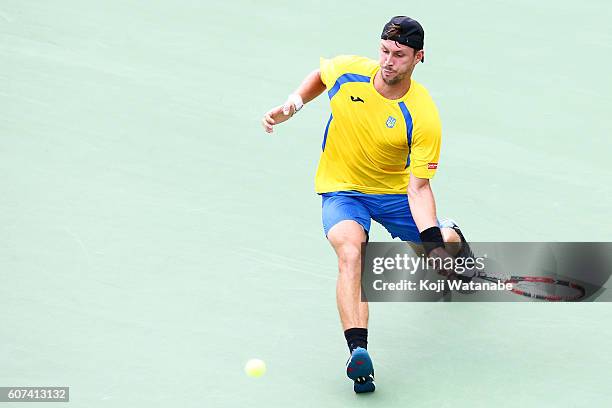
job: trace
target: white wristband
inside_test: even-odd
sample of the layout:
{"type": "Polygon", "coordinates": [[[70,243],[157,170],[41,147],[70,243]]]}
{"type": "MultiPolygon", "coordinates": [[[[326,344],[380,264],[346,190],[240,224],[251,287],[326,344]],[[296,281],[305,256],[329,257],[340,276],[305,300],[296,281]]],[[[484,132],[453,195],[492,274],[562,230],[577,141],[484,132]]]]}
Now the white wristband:
{"type": "Polygon", "coordinates": [[[289,95],[287,101],[293,103],[295,107],[295,112],[298,112],[304,105],[303,101],[300,95],[295,93],[289,95]]]}

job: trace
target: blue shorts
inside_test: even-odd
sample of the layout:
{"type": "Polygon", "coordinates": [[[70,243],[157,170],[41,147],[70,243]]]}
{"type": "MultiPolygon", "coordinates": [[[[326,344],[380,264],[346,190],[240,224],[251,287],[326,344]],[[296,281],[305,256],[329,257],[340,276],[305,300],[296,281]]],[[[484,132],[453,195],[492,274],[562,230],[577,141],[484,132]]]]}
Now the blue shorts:
{"type": "Polygon", "coordinates": [[[340,221],[347,220],[353,220],[360,224],[368,235],[372,219],[384,226],[394,239],[399,236],[400,240],[420,243],[421,241],[418,230],[411,213],[406,194],[367,194],[355,191],[341,191],[321,194],[322,198],[322,221],[326,237],[331,228],[340,221]]]}

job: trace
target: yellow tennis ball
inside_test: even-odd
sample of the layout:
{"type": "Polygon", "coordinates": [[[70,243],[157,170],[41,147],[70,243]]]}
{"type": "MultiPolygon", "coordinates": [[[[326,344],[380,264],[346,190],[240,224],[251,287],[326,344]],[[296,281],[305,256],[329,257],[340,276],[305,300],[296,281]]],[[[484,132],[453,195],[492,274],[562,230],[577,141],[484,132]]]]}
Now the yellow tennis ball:
{"type": "Polygon", "coordinates": [[[247,375],[254,378],[261,377],[266,371],[266,366],[263,360],[257,359],[249,359],[245,365],[244,370],[247,375]]]}

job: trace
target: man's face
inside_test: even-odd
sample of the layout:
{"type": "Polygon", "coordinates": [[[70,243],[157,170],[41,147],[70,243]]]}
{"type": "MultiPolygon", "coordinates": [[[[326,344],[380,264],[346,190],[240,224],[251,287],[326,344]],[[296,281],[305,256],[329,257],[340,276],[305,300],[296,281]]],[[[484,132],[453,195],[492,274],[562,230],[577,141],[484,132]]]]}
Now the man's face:
{"type": "Polygon", "coordinates": [[[380,47],[380,59],[381,75],[384,82],[389,85],[393,85],[401,81],[408,76],[409,77],[417,63],[422,59],[423,51],[421,50],[417,52],[412,48],[408,46],[400,44],[392,40],[381,40],[380,47]]]}

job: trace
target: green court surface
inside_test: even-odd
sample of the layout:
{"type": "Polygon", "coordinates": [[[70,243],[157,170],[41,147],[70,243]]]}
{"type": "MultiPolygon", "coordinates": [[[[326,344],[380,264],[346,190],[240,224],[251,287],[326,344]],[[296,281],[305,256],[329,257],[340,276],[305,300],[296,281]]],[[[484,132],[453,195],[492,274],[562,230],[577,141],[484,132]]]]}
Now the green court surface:
{"type": "MultiPolygon", "coordinates": [[[[0,11],[0,386],[70,386],[71,407],[488,407],[610,407],[612,310],[607,303],[576,304],[494,303],[379,303],[371,307],[370,345],[379,387],[373,395],[356,396],[344,372],[346,349],[335,307],[336,259],[321,230],[320,198],[314,193],[313,180],[329,109],[324,95],[270,135],[262,131],[259,120],[265,111],[281,102],[318,63],[320,55],[357,54],[376,57],[381,26],[393,15],[407,14],[420,20],[426,31],[426,63],[416,68],[415,77],[429,89],[440,109],[444,129],[441,165],[433,184],[440,214],[453,217],[473,241],[610,241],[612,93],[612,35],[609,28],[612,5],[607,1],[416,1],[402,6],[369,1],[258,2],[154,1],[41,1],[1,0],[0,11]],[[241,369],[249,357],[265,359],[269,372],[259,380],[247,377],[241,369]]],[[[382,228],[374,225],[371,240],[390,240],[382,228]]]]}

